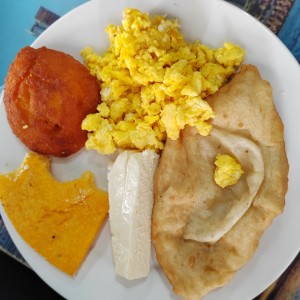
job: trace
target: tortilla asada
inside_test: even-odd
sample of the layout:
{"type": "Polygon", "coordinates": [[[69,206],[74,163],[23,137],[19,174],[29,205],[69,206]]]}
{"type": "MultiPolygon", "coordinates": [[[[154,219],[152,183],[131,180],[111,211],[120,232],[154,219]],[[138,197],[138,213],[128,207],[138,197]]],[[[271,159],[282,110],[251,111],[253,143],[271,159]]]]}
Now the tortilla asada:
{"type": "Polygon", "coordinates": [[[214,289],[227,283],[233,276],[254,254],[263,233],[275,217],[283,211],[288,182],[288,165],[285,149],[283,125],[273,102],[271,85],[261,78],[256,66],[246,65],[229,82],[214,95],[207,99],[215,113],[212,133],[207,137],[200,136],[193,127],[186,127],[177,141],[168,139],[157,169],[154,184],[155,200],[152,218],[152,236],[157,258],[162,269],[173,286],[174,292],[189,300],[199,299],[214,289]],[[245,172],[237,184],[223,189],[213,181],[213,158],[219,153],[226,153],[236,156],[245,172]],[[244,209],[238,206],[239,201],[248,193],[248,206],[244,209]],[[210,242],[202,237],[210,236],[216,234],[210,242]],[[204,220],[212,223],[207,225],[204,220]]]}

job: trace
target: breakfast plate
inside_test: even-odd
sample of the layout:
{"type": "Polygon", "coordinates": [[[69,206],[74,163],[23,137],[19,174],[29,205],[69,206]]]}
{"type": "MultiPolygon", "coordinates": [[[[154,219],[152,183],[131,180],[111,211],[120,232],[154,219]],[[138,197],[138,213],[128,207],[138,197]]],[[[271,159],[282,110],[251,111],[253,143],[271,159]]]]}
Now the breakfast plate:
{"type": "MultiPolygon", "coordinates": [[[[252,299],[272,283],[288,266],[300,249],[300,226],[299,219],[300,203],[297,199],[300,192],[300,185],[296,182],[300,163],[300,145],[296,137],[300,129],[298,91],[298,83],[300,76],[299,65],[292,55],[276,36],[256,20],[238,8],[221,0],[188,0],[184,1],[176,0],[169,1],[161,0],[116,0],[112,1],[92,0],[75,9],[57,21],[34,42],[33,47],[45,46],[68,53],[81,61],[80,50],[86,46],[91,46],[96,52],[103,52],[107,47],[109,42],[105,29],[108,24],[120,24],[124,8],[131,7],[153,14],[161,14],[178,18],[186,40],[192,41],[197,39],[212,47],[218,47],[228,40],[246,49],[245,62],[253,64],[257,66],[263,78],[269,81],[273,87],[274,102],[285,126],[286,150],[290,166],[289,177],[289,188],[286,198],[286,206],[283,214],[277,217],[260,241],[259,246],[252,260],[239,271],[227,285],[209,294],[204,298],[209,300],[218,299],[252,299]]],[[[12,238],[17,247],[34,271],[52,288],[67,299],[180,299],[172,291],[171,286],[163,274],[156,260],[154,250],[152,252],[151,272],[146,279],[127,281],[115,275],[112,257],[109,225],[107,220],[94,245],[76,276],[72,278],[53,267],[25,243],[15,230],[1,206],[0,207],[1,215],[12,238]]],[[[63,159],[53,158],[53,173],[61,180],[69,180],[80,176],[82,172],[88,169],[94,172],[98,186],[107,190],[107,168],[114,157],[101,155],[95,152],[83,149],[79,153],[63,159]]],[[[27,150],[12,133],[6,119],[3,102],[1,99],[0,114],[0,134],[1,138],[0,159],[0,173],[9,172],[19,167],[27,150]]]]}

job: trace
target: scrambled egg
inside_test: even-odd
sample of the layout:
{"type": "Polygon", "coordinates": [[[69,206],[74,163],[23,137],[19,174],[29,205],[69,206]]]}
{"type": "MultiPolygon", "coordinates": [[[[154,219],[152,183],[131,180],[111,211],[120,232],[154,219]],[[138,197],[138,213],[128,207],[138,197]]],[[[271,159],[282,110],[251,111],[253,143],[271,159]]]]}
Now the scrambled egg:
{"type": "Polygon", "coordinates": [[[244,172],[243,171],[241,166],[236,160],[236,159],[228,155],[220,154],[218,155],[217,155],[215,163],[216,167],[214,175],[214,179],[217,184],[223,188],[224,188],[230,185],[234,185],[240,178],[244,172]]]}
{"type": "Polygon", "coordinates": [[[134,9],[127,8],[124,12],[124,18],[121,26],[109,25],[106,30],[110,40],[110,48],[101,56],[97,55],[92,49],[88,47],[82,50],[81,54],[92,75],[97,77],[101,86],[102,103],[98,107],[98,112],[87,116],[82,123],[82,129],[89,131],[89,135],[86,145],[87,149],[95,149],[104,154],[113,153],[117,148],[146,149],[158,150],[163,148],[166,137],[176,140],[179,136],[179,132],[186,125],[195,126],[201,135],[208,135],[212,126],[207,121],[214,117],[214,113],[204,98],[216,92],[227,80],[241,63],[244,56],[244,49],[227,42],[221,49],[211,49],[197,41],[193,43],[187,43],[183,37],[177,20],[169,20],[162,16],[151,16],[134,9]]]}

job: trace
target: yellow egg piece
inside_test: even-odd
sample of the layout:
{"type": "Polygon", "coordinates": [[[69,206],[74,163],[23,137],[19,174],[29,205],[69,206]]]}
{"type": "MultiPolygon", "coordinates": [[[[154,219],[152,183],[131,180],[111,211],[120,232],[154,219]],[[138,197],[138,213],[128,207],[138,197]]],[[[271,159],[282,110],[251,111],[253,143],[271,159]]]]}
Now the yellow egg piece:
{"type": "Polygon", "coordinates": [[[216,167],[214,174],[214,179],[217,184],[221,187],[224,188],[228,186],[236,184],[244,172],[241,166],[233,156],[222,154],[218,154],[220,155],[217,155],[215,163],[216,167]]]}

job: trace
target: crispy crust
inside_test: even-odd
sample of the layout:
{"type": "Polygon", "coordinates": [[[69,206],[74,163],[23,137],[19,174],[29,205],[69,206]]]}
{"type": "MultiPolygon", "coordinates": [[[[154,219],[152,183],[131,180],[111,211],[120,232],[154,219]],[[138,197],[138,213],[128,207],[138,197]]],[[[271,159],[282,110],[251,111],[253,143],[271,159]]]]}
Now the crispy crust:
{"type": "Polygon", "coordinates": [[[87,132],[81,129],[81,122],[87,114],[94,113],[100,100],[99,86],[95,78],[90,75],[87,69],[70,55],[44,47],[37,49],[25,46],[17,55],[9,70],[5,83],[4,94],[4,100],[8,121],[15,135],[30,149],[39,153],[58,156],[67,156],[74,153],[82,148],[87,138],[87,132]]]}
{"type": "Polygon", "coordinates": [[[249,209],[230,231],[214,244],[197,242],[192,240],[185,240],[183,236],[185,223],[179,216],[184,216],[185,212],[190,210],[195,197],[195,188],[194,183],[197,179],[190,170],[197,164],[197,153],[191,156],[190,145],[204,138],[196,135],[193,128],[185,128],[177,142],[168,140],[159,163],[154,180],[155,201],[152,218],[152,237],[158,261],[165,274],[173,286],[174,292],[186,299],[193,300],[199,299],[214,289],[227,283],[241,267],[250,260],[258,246],[260,237],[275,217],[283,211],[288,182],[288,164],[285,149],[283,131],[283,125],[273,103],[271,85],[260,77],[256,67],[247,65],[242,67],[241,71],[225,86],[216,94],[207,99],[216,114],[213,121],[213,125],[248,138],[255,142],[260,148],[264,162],[265,176],[262,184],[249,209]]]}

